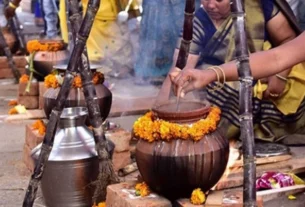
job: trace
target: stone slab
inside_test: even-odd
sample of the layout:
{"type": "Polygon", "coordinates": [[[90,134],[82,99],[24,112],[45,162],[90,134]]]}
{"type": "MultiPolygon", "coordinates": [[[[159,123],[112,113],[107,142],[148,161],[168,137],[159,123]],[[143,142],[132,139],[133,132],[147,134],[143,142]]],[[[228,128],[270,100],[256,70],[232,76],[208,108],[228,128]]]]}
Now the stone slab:
{"type": "Polygon", "coordinates": [[[108,131],[106,133],[106,137],[112,141],[115,145],[115,152],[119,152],[128,151],[130,150],[130,145],[129,145],[131,138],[131,133],[126,130],[119,128],[119,129],[108,131]]]}
{"type": "Polygon", "coordinates": [[[23,149],[23,161],[27,169],[32,173],[34,169],[35,166],[33,158],[31,156],[31,151],[30,147],[26,144],[24,144],[23,149]]]}
{"type": "Polygon", "coordinates": [[[130,157],[130,153],[129,151],[125,151],[123,152],[114,152],[112,161],[113,163],[113,167],[115,171],[117,171],[122,168],[131,163],[132,161],[130,157]]]}
{"type": "MultiPolygon", "coordinates": [[[[27,64],[27,62],[25,56],[13,56],[13,59],[15,64],[18,68],[22,67],[24,68],[27,64]]],[[[1,58],[0,56],[0,70],[3,69],[5,69],[10,68],[8,63],[7,58],[6,56],[2,56],[1,58]]]]}
{"type": "Polygon", "coordinates": [[[18,94],[20,96],[39,96],[39,86],[38,82],[32,82],[30,86],[30,88],[29,92],[27,92],[25,91],[27,86],[27,83],[19,83],[18,94]]]}
{"type": "Polygon", "coordinates": [[[109,207],[172,207],[172,205],[170,201],[165,198],[160,196],[153,193],[152,192],[149,196],[143,197],[139,197],[134,195],[135,192],[134,187],[136,184],[136,182],[123,182],[121,183],[108,186],[107,189],[106,206],[109,207]]]}
{"type": "Polygon", "coordinates": [[[39,97],[37,96],[19,96],[18,99],[18,103],[25,106],[26,109],[38,109],[39,103],[39,97]]]}
{"type": "Polygon", "coordinates": [[[33,130],[30,124],[29,124],[25,126],[26,130],[26,133],[25,142],[31,150],[43,141],[44,136],[39,134],[38,131],[39,130],[33,130]]]}
{"type": "MultiPolygon", "coordinates": [[[[0,69],[0,79],[14,78],[14,76],[12,70],[9,68],[3,68],[5,69],[0,69]]],[[[26,72],[24,68],[17,68],[20,73],[21,74],[25,74],[25,72],[26,72]]]]}

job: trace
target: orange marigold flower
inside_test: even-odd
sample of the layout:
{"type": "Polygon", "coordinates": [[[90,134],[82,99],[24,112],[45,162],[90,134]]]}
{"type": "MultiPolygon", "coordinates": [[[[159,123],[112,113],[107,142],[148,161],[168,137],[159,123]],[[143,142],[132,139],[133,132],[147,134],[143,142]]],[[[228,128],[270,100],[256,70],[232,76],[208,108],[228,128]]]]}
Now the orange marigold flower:
{"type": "Polygon", "coordinates": [[[97,205],[94,203],[92,207],[106,207],[106,203],[105,202],[101,202],[97,205]]]}
{"type": "Polygon", "coordinates": [[[192,204],[196,205],[200,205],[204,203],[206,199],[205,194],[200,190],[202,189],[198,188],[196,189],[192,192],[190,200],[192,204]]]}
{"type": "Polygon", "coordinates": [[[50,87],[54,88],[57,88],[59,85],[58,81],[56,77],[56,75],[52,74],[47,75],[44,79],[44,84],[46,88],[52,88],[50,87]]]}
{"type": "Polygon", "coordinates": [[[39,131],[37,132],[41,135],[44,135],[46,131],[46,126],[42,120],[39,120],[35,121],[32,125],[32,129],[37,130],[39,131]]]}
{"type": "Polygon", "coordinates": [[[27,83],[29,80],[29,76],[25,74],[24,74],[20,77],[19,82],[20,83],[27,83]]]}
{"type": "Polygon", "coordinates": [[[140,183],[136,184],[135,188],[136,192],[136,195],[139,196],[143,197],[148,195],[150,194],[150,190],[148,186],[145,182],[140,183]]]}
{"type": "Polygon", "coordinates": [[[31,53],[39,51],[55,51],[53,52],[60,50],[64,48],[64,43],[60,41],[51,41],[49,42],[47,41],[31,40],[27,42],[27,49],[29,53],[31,53]]]}
{"type": "Polygon", "coordinates": [[[94,85],[101,84],[104,82],[104,77],[103,73],[99,72],[95,72],[93,75],[93,79],[92,80],[94,85]]]}
{"type": "Polygon", "coordinates": [[[77,88],[81,88],[82,86],[82,81],[80,75],[79,75],[75,76],[75,77],[73,81],[73,87],[77,88]]]}
{"type": "Polygon", "coordinates": [[[16,106],[18,103],[18,101],[16,100],[10,100],[8,104],[8,106],[16,106]]]}
{"type": "Polygon", "coordinates": [[[154,120],[153,114],[151,111],[147,113],[141,117],[134,123],[133,130],[136,137],[143,139],[149,142],[152,142],[158,140],[163,140],[168,141],[172,139],[191,139],[195,141],[199,141],[204,135],[212,132],[216,130],[218,121],[220,120],[220,114],[221,112],[219,108],[215,107],[211,107],[211,109],[207,117],[196,122],[191,125],[172,123],[162,120],[154,120]]]}
{"type": "Polygon", "coordinates": [[[15,107],[13,108],[11,108],[8,113],[9,115],[18,114],[18,112],[15,107]]]}

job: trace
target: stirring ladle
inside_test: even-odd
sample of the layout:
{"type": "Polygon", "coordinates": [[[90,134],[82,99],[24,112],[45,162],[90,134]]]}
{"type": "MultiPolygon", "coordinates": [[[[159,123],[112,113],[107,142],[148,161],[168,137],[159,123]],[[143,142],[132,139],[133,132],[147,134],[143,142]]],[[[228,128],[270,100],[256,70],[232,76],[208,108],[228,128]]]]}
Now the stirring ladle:
{"type": "Polygon", "coordinates": [[[127,5],[125,9],[126,10],[124,10],[120,12],[119,11],[118,17],[118,21],[121,23],[123,23],[127,21],[129,14],[128,16],[128,11],[130,7],[132,2],[133,2],[133,0],[129,0],[127,5]]]}

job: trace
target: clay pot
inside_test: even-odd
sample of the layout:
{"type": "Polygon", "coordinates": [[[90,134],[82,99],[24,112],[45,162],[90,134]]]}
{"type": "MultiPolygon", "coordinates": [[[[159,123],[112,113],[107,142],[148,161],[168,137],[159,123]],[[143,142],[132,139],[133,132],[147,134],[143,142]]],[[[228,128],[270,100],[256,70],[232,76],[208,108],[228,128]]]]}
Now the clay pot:
{"type": "MultiPolygon", "coordinates": [[[[170,141],[155,141],[151,143],[141,139],[138,142],[136,148],[136,161],[141,175],[143,179],[149,186],[152,190],[172,200],[185,197],[190,197],[192,192],[195,188],[200,188],[205,192],[211,188],[219,181],[225,170],[229,155],[229,141],[221,134],[219,128],[212,133],[203,136],[201,140],[197,142],[190,140],[174,139],[170,141]]],[[[154,116],[164,120],[178,123],[191,124],[206,116],[209,111],[210,106],[206,103],[186,102],[180,104],[180,112],[175,112],[177,104],[173,103],[164,105],[153,109],[154,116]]]]}
{"type": "MultiPolygon", "coordinates": [[[[53,65],[54,66],[58,64],[62,64],[67,62],[69,58],[69,52],[65,49],[54,52],[55,51],[40,51],[36,52],[34,57],[33,62],[34,69],[42,75],[38,75],[34,72],[34,77],[39,81],[44,81],[44,77],[51,73],[53,69],[53,65]]],[[[49,40],[51,41],[44,41],[47,42],[56,42],[57,40],[49,40]]],[[[63,42],[61,41],[58,40],[60,42],[63,42]]]]}
{"type": "MultiPolygon", "coordinates": [[[[95,88],[99,106],[102,119],[105,120],[109,114],[112,102],[112,94],[108,88],[102,84],[97,84],[99,85],[95,85],[95,88]]],[[[64,106],[67,107],[86,106],[85,97],[84,99],[83,89],[77,88],[71,88],[70,91],[69,95],[64,106]]],[[[48,119],[52,110],[56,103],[56,99],[59,92],[60,88],[49,88],[44,94],[43,96],[44,100],[44,111],[48,119]]]]}

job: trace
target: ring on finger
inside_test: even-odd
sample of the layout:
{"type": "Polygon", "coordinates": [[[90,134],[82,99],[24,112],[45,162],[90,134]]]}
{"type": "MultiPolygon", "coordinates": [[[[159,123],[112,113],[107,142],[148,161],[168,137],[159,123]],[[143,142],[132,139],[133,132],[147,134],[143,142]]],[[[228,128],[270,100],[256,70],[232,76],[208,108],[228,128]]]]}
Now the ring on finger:
{"type": "Polygon", "coordinates": [[[268,94],[272,97],[279,97],[280,95],[281,94],[270,93],[268,94]]]}

